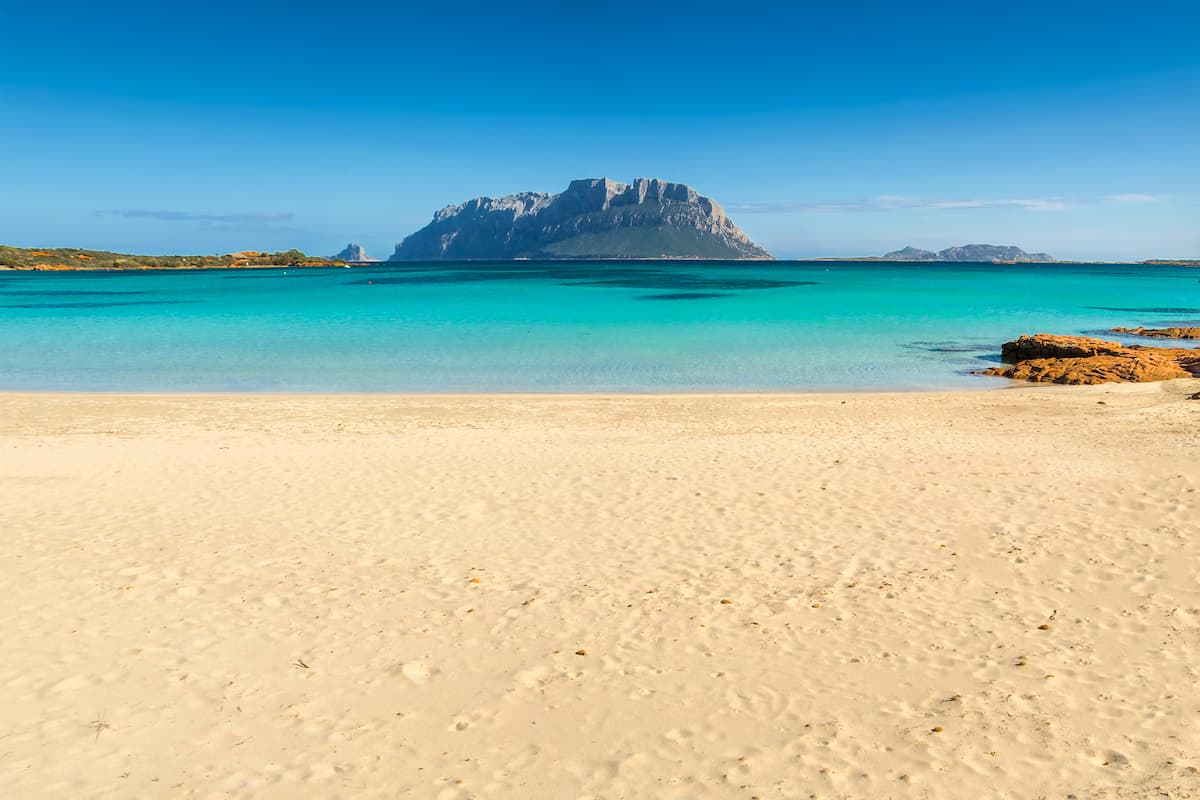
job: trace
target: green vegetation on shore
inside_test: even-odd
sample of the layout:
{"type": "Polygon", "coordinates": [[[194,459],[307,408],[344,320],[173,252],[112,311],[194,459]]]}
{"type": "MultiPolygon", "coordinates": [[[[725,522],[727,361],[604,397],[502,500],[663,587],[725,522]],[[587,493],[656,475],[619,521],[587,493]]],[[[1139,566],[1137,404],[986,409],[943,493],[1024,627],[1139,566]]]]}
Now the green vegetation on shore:
{"type": "MultiPolygon", "coordinates": [[[[0,269],[59,271],[80,270],[129,270],[282,267],[321,267],[346,265],[346,260],[308,255],[297,249],[274,252],[245,251],[220,255],[134,255],[107,251],[72,248],[22,248],[0,245],[0,269]]],[[[630,257],[630,255],[606,240],[605,234],[582,234],[570,240],[549,245],[537,257],[557,260],[572,259],[587,260],[596,258],[595,252],[620,253],[615,257],[630,257]]],[[[658,229],[634,230],[630,239],[632,251],[639,245],[649,246],[649,242],[639,242],[641,238],[665,235],[669,244],[696,248],[698,258],[722,258],[727,254],[722,251],[709,251],[701,236],[692,236],[689,232],[658,229]]],[[[1200,259],[1152,259],[1136,263],[1156,265],[1200,267],[1200,259]]],[[[826,258],[802,259],[809,261],[871,261],[890,262],[887,258],[867,256],[855,258],[826,258]]],[[[1096,262],[1056,261],[1061,264],[1092,263],[1108,263],[1096,262]]],[[[912,259],[901,259],[893,263],[913,263],[912,259]]]]}
{"type": "Polygon", "coordinates": [[[125,254],[106,251],[68,248],[19,248],[0,245],[0,267],[28,270],[79,270],[84,269],[105,270],[180,269],[213,268],[237,268],[279,266],[336,266],[344,262],[308,255],[296,249],[274,253],[251,251],[209,256],[191,255],[151,256],[125,254]]]}

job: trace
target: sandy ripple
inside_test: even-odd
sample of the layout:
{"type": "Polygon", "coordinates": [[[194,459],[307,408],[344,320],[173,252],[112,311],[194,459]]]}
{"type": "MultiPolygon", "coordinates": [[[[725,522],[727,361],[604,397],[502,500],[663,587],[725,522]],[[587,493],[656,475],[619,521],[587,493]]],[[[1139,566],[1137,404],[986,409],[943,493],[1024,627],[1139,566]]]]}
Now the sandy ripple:
{"type": "Polygon", "coordinates": [[[639,397],[205,397],[0,395],[0,555],[6,588],[0,607],[8,654],[0,663],[0,784],[11,797],[361,798],[728,798],[1185,797],[1200,794],[1200,402],[1186,400],[1198,382],[1129,387],[1039,388],[959,394],[639,397]]]}

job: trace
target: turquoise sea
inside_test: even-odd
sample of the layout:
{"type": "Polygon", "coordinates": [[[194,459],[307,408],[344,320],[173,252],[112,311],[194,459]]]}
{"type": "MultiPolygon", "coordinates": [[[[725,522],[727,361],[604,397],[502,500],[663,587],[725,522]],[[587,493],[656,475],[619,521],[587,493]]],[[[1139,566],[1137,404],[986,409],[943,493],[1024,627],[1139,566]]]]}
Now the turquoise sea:
{"type": "Polygon", "coordinates": [[[1000,343],[1026,332],[1101,333],[1114,326],[1200,325],[1200,269],[1143,265],[884,264],[867,262],[681,263],[508,263],[392,264],[344,269],[57,273],[0,272],[0,390],[378,392],[606,392],[973,388],[1007,385],[969,372],[998,362],[1000,343]]]}

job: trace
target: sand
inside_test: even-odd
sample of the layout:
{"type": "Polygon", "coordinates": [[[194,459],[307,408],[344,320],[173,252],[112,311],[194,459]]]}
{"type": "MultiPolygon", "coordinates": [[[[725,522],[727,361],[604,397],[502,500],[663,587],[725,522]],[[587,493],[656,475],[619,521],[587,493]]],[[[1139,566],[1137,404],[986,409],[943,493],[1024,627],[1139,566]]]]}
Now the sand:
{"type": "Polygon", "coordinates": [[[1188,399],[1200,380],[1164,384],[925,394],[625,397],[405,397],[0,395],[0,631],[0,795],[16,798],[1067,798],[1200,797],[1200,402],[1188,399]]]}

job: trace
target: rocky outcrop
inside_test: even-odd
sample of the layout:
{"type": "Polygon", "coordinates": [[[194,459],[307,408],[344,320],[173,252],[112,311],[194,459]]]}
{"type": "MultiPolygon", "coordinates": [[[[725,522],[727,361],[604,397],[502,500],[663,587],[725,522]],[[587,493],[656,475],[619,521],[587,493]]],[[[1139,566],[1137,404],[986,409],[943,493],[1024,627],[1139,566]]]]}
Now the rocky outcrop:
{"type": "Polygon", "coordinates": [[[438,210],[430,224],[400,242],[390,260],[561,259],[634,258],[770,259],[772,255],[755,243],[731,221],[717,203],[684,184],[641,178],[627,185],[604,178],[572,181],[566,190],[558,194],[526,192],[499,198],[482,197],[438,210]]]}
{"type": "Polygon", "coordinates": [[[351,263],[362,263],[378,261],[380,259],[371,258],[359,244],[351,243],[337,254],[331,257],[331,260],[338,261],[343,261],[351,263]]]}
{"type": "Polygon", "coordinates": [[[1111,332],[1153,338],[1182,339],[1200,339],[1200,327],[1172,327],[1157,329],[1151,329],[1139,326],[1135,328],[1116,327],[1111,329],[1111,332]]]}
{"type": "Polygon", "coordinates": [[[886,260],[1002,263],[1037,263],[1054,262],[1053,258],[1045,253],[1027,253],[1018,247],[1012,246],[1000,246],[980,244],[971,244],[947,248],[937,252],[928,251],[909,246],[899,250],[886,253],[882,258],[886,260]]]}
{"type": "Polygon", "coordinates": [[[1124,346],[1118,343],[1086,337],[1038,334],[1033,336],[1023,336],[1002,345],[1002,360],[1011,366],[991,368],[980,373],[1019,380],[1065,384],[1095,384],[1115,382],[1148,382],[1200,376],[1200,349],[1180,349],[1139,346],[1124,346]]]}

